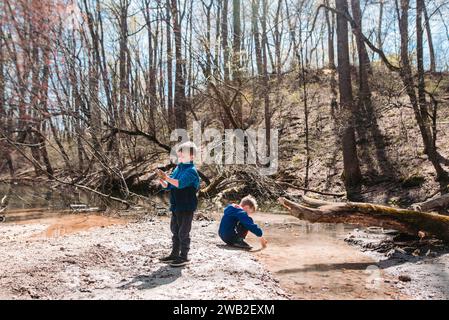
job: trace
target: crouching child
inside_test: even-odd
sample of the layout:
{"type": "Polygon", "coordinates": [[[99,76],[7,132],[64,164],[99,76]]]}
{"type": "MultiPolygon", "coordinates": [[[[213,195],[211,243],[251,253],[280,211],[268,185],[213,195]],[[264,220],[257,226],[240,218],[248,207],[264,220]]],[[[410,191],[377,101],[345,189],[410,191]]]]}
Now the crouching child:
{"type": "Polygon", "coordinates": [[[223,217],[222,217],[219,228],[219,236],[228,245],[248,250],[253,249],[245,240],[246,237],[249,231],[258,237],[259,237],[262,247],[265,248],[268,242],[263,237],[263,231],[253,220],[250,216],[257,210],[257,201],[251,196],[246,196],[241,200],[239,205],[235,204],[230,204],[225,208],[223,217]]]}

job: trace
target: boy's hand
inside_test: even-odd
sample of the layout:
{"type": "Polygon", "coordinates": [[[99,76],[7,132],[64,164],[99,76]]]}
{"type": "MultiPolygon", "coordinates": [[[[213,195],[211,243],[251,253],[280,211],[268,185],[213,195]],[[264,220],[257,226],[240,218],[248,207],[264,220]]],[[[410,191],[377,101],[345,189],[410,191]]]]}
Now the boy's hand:
{"type": "Polygon", "coordinates": [[[168,184],[165,180],[159,179],[159,182],[163,188],[165,188],[169,185],[168,184]]]}
{"type": "Polygon", "coordinates": [[[268,241],[263,237],[260,237],[260,241],[262,246],[262,248],[266,248],[267,246],[268,241]]]}
{"type": "Polygon", "coordinates": [[[163,180],[166,180],[168,176],[165,172],[159,169],[156,169],[156,173],[159,178],[163,180]]]}

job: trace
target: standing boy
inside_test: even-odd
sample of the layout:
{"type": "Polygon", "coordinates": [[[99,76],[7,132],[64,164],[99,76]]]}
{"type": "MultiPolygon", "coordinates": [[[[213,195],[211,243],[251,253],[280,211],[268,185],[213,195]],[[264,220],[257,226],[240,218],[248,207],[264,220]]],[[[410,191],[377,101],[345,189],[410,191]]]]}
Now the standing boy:
{"type": "Polygon", "coordinates": [[[193,162],[197,149],[194,143],[187,142],[179,145],[176,151],[178,159],[178,164],[170,176],[160,170],[157,171],[161,184],[166,190],[170,190],[170,210],[172,213],[170,225],[172,236],[172,250],[170,254],[160,260],[168,263],[174,267],[184,266],[189,262],[188,255],[190,248],[190,234],[194,211],[197,209],[197,194],[200,184],[199,176],[196,168],[193,162]]]}

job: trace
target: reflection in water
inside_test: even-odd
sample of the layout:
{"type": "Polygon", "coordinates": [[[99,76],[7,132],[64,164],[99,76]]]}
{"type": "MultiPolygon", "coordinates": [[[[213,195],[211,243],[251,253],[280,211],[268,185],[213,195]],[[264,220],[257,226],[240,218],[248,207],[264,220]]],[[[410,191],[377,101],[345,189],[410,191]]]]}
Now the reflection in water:
{"type": "MultiPolygon", "coordinates": [[[[116,209],[125,209],[124,205],[116,201],[110,200],[97,194],[73,187],[69,186],[49,186],[40,184],[38,185],[12,184],[0,183],[0,199],[6,195],[7,201],[6,205],[8,210],[21,209],[42,208],[59,210],[64,209],[68,209],[73,205],[81,204],[90,207],[98,207],[101,211],[107,208],[116,209]]],[[[163,198],[160,194],[151,199],[163,205],[163,198]]],[[[139,203],[143,200],[130,198],[131,202],[139,203]]],[[[114,193],[110,195],[120,198],[119,194],[114,193]]]]}
{"type": "Polygon", "coordinates": [[[103,208],[112,205],[97,195],[90,193],[68,186],[61,186],[54,188],[48,186],[40,185],[6,184],[0,182],[0,198],[4,195],[8,195],[7,200],[8,210],[13,209],[45,208],[52,209],[64,209],[68,208],[70,204],[79,203],[87,204],[91,206],[95,205],[103,208]]]}
{"type": "MultiPolygon", "coordinates": [[[[0,215],[0,223],[4,218],[5,222],[16,222],[30,220],[41,219],[45,217],[52,217],[69,213],[82,213],[104,211],[108,209],[116,210],[127,209],[124,204],[113,200],[110,200],[97,194],[73,187],[69,186],[51,186],[40,184],[33,185],[0,183],[0,201],[3,197],[6,200],[0,206],[6,209],[0,215]]],[[[163,196],[159,194],[151,197],[151,203],[164,208],[168,207],[167,199],[163,196]]],[[[138,199],[128,198],[127,200],[131,202],[145,207],[149,203],[143,203],[145,199],[138,199]]],[[[114,194],[110,196],[120,197],[120,195],[114,194]]],[[[139,207],[137,206],[132,208],[138,211],[139,207]]]]}

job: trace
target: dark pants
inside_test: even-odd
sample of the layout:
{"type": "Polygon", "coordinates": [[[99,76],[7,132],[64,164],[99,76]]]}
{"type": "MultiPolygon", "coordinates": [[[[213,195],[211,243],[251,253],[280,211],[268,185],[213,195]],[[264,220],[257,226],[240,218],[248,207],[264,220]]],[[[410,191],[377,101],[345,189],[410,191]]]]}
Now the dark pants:
{"type": "Polygon", "coordinates": [[[188,253],[190,248],[190,234],[193,217],[193,212],[172,212],[172,215],[170,225],[171,231],[173,235],[172,238],[172,254],[178,256],[180,255],[182,257],[187,258],[188,253]]]}
{"type": "Polygon", "coordinates": [[[229,241],[225,241],[226,243],[230,245],[243,241],[246,237],[248,233],[248,231],[244,226],[239,223],[238,222],[234,230],[235,231],[235,235],[234,238],[229,241]]]}

